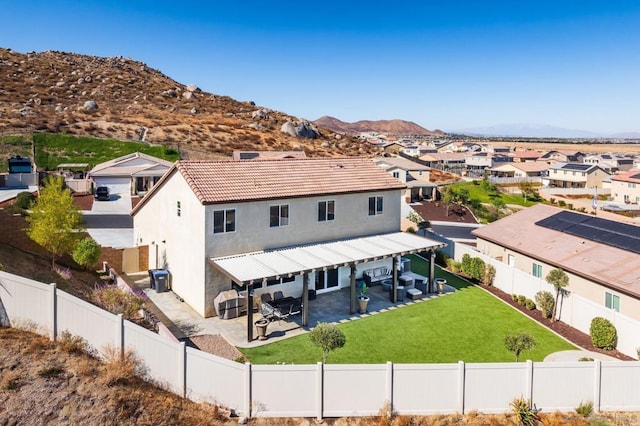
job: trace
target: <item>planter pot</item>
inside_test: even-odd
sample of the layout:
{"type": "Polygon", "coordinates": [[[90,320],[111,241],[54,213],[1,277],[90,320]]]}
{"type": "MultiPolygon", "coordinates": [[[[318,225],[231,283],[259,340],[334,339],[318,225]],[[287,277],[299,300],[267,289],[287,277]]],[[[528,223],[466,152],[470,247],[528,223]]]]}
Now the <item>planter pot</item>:
{"type": "Polygon", "coordinates": [[[369,297],[365,297],[360,297],[358,298],[359,306],[359,312],[362,314],[366,313],[369,300],[369,297]]]}
{"type": "Polygon", "coordinates": [[[440,278],[436,278],[435,281],[439,295],[444,293],[444,289],[447,282],[446,279],[440,278]]]}
{"type": "Polygon", "coordinates": [[[263,318],[258,320],[254,323],[255,325],[257,330],[258,340],[266,340],[267,338],[267,334],[266,334],[268,323],[270,322],[266,319],[263,318]]]}

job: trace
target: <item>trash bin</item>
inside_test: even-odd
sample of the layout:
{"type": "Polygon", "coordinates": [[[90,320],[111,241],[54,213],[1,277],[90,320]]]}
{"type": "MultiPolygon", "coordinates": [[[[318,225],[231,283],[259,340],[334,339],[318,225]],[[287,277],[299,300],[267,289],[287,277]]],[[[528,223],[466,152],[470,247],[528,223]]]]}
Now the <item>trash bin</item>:
{"type": "Polygon", "coordinates": [[[316,290],[314,289],[309,289],[308,292],[308,300],[315,300],[316,298],[316,290]]]}
{"type": "Polygon", "coordinates": [[[165,269],[149,269],[150,283],[150,287],[158,293],[165,292],[169,290],[169,271],[165,269]]]}

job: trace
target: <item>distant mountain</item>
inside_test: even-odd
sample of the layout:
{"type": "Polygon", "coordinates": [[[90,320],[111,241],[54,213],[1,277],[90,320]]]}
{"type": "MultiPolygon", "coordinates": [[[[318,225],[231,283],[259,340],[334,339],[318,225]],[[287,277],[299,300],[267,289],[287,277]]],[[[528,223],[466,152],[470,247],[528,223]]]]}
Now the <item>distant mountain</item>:
{"type": "Polygon", "coordinates": [[[444,135],[443,131],[437,130],[431,131],[424,128],[413,122],[398,119],[373,121],[364,120],[351,123],[344,122],[336,118],[328,116],[324,116],[312,122],[317,126],[337,133],[352,134],[363,132],[376,132],[384,134],[395,135],[444,135]]]}
{"type": "Polygon", "coordinates": [[[583,130],[569,129],[547,125],[533,124],[502,124],[491,126],[462,129],[457,131],[452,131],[452,133],[459,133],[473,135],[497,136],[516,137],[528,137],[551,138],[592,138],[605,137],[605,135],[583,130]]]}
{"type": "Polygon", "coordinates": [[[607,136],[610,138],[629,139],[640,139],[640,132],[621,132],[619,133],[615,133],[607,136]]]}

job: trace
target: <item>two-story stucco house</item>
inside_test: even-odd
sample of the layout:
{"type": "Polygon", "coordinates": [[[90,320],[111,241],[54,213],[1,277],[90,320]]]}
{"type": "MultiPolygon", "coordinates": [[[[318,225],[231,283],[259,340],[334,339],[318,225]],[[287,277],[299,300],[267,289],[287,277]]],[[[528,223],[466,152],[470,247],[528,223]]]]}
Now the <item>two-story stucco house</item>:
{"type": "Polygon", "coordinates": [[[543,185],[546,186],[564,188],[584,188],[588,189],[595,188],[602,188],[604,180],[611,176],[597,165],[593,165],[581,163],[554,163],[549,166],[548,178],[543,179],[543,185]]]}
{"type": "MultiPolygon", "coordinates": [[[[356,308],[356,276],[361,276],[363,270],[381,263],[397,264],[401,255],[439,248],[444,244],[415,235],[400,232],[401,200],[406,186],[373,163],[370,159],[358,158],[337,159],[298,159],[239,161],[178,161],[139,204],[132,211],[136,245],[149,245],[149,266],[169,269],[172,277],[172,290],[204,317],[215,316],[214,299],[220,292],[234,288],[245,291],[246,306],[253,306],[253,297],[264,291],[282,290],[287,296],[306,298],[310,288],[320,293],[350,286],[352,313],[356,308]]],[[[306,312],[303,306],[303,326],[306,312]]],[[[247,319],[251,323],[251,309],[247,319]]]]}
{"type": "Polygon", "coordinates": [[[628,171],[619,173],[615,175],[611,176],[611,193],[614,202],[622,204],[640,204],[640,169],[633,169],[628,171]]]}

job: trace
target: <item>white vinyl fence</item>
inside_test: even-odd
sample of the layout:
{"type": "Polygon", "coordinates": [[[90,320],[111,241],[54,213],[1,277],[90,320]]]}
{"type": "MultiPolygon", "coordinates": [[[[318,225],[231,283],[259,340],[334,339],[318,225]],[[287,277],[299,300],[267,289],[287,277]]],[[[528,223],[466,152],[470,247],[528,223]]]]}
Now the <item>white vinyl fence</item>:
{"type": "Polygon", "coordinates": [[[139,355],[148,370],[149,378],[195,401],[207,401],[229,407],[242,416],[289,417],[376,416],[384,406],[401,415],[417,415],[463,413],[473,410],[486,413],[502,413],[510,410],[509,404],[514,398],[525,397],[543,411],[572,411],[582,402],[592,401],[596,410],[613,411],[640,411],[640,393],[636,390],[640,379],[640,362],[599,362],[542,363],[538,362],[469,364],[412,364],[352,365],[263,365],[241,364],[196,350],[151,332],[56,289],[55,285],[48,285],[0,271],[0,320],[8,321],[11,326],[35,328],[54,339],[64,330],[82,337],[98,350],[108,345],[122,351],[131,348],[139,355]]]}
{"type": "MultiPolygon", "coordinates": [[[[618,336],[617,350],[634,358],[637,356],[636,348],[640,347],[640,322],[605,307],[576,294],[571,293],[562,299],[561,320],[567,324],[589,335],[591,322],[594,317],[602,317],[608,319],[616,328],[618,336]]],[[[472,257],[481,258],[485,263],[493,265],[496,269],[496,273],[493,285],[509,294],[524,295],[534,301],[536,293],[540,291],[548,291],[555,295],[555,288],[543,279],[535,277],[530,274],[478,252],[472,247],[462,244],[455,244],[455,261],[461,261],[463,255],[468,254],[472,257]]]]}

